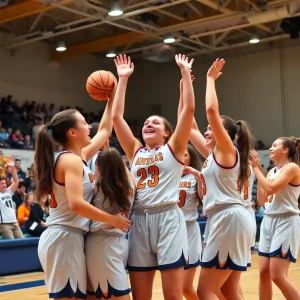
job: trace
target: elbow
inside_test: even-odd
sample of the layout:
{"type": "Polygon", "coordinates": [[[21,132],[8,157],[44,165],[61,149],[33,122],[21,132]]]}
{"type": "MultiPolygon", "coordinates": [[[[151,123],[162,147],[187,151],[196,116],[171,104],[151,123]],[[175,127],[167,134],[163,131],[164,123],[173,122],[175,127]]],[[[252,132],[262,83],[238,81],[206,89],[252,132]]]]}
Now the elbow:
{"type": "Polygon", "coordinates": [[[80,208],[81,208],[80,201],[71,201],[69,204],[70,209],[77,214],[79,214],[80,208]]]}
{"type": "Polygon", "coordinates": [[[113,123],[115,123],[119,121],[122,117],[118,114],[117,113],[113,113],[112,116],[113,123]]]}
{"type": "Polygon", "coordinates": [[[207,106],[206,108],[206,112],[207,116],[212,116],[219,115],[219,112],[217,107],[215,106],[207,106]]]}

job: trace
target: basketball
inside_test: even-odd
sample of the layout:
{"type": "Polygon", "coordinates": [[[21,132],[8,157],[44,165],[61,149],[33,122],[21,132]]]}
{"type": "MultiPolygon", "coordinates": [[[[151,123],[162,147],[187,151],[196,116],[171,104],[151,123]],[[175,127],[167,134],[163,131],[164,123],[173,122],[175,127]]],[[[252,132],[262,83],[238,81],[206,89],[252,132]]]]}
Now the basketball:
{"type": "Polygon", "coordinates": [[[115,77],[111,72],[103,70],[99,70],[92,73],[88,78],[86,84],[86,88],[89,95],[94,99],[99,101],[103,101],[109,99],[111,94],[112,89],[113,89],[115,77]]]}

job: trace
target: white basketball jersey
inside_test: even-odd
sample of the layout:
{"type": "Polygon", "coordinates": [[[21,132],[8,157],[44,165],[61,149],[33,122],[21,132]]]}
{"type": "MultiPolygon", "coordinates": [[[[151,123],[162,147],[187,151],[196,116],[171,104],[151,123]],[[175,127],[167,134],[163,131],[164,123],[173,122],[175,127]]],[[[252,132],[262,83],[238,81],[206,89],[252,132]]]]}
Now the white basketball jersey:
{"type": "Polygon", "coordinates": [[[245,201],[246,208],[247,207],[252,207],[252,202],[251,204],[252,196],[252,192],[254,180],[255,176],[254,177],[254,172],[252,166],[249,166],[250,171],[250,175],[247,182],[243,185],[245,186],[239,186],[239,189],[242,196],[245,201]]]}
{"type": "Polygon", "coordinates": [[[17,222],[16,213],[14,207],[14,203],[12,199],[12,196],[13,194],[10,187],[6,189],[7,190],[3,193],[0,193],[0,224],[11,223],[15,223],[17,222]]]}
{"type": "MultiPolygon", "coordinates": [[[[50,198],[49,202],[50,206],[49,213],[50,214],[46,222],[48,226],[55,225],[63,225],[77,228],[81,229],[85,231],[89,231],[90,220],[79,215],[72,211],[69,206],[66,193],[65,186],[53,180],[52,184],[53,190],[49,196],[50,198]]],[[[90,203],[94,195],[94,189],[92,184],[94,177],[90,170],[83,161],[83,175],[82,179],[83,191],[83,199],[90,203]]],[[[61,155],[68,152],[64,151],[56,154],[55,157],[55,165],[61,155]]]]}
{"type": "MultiPolygon", "coordinates": [[[[298,199],[300,195],[300,185],[296,186],[289,184],[284,188],[272,195],[268,195],[268,200],[265,204],[265,209],[266,207],[265,214],[268,215],[273,215],[287,213],[291,212],[296,214],[300,214],[300,211],[298,207],[298,199]]],[[[271,182],[275,180],[280,174],[284,167],[284,166],[276,170],[276,167],[271,170],[268,180],[271,182]]]]}
{"type": "Polygon", "coordinates": [[[137,191],[135,201],[135,205],[142,207],[159,206],[174,203],[178,203],[178,197],[179,185],[184,166],[184,164],[177,160],[174,155],[172,150],[168,144],[155,148],[150,151],[146,148],[140,148],[135,155],[130,169],[136,183],[137,191]]]}
{"type": "Polygon", "coordinates": [[[95,165],[96,161],[96,160],[98,156],[101,152],[102,151],[98,151],[87,163],[88,168],[91,170],[93,175],[95,175],[96,167],[95,165]]]}
{"type": "Polygon", "coordinates": [[[185,221],[193,221],[197,219],[198,218],[198,214],[197,207],[198,209],[200,198],[199,200],[197,189],[197,181],[195,177],[191,174],[186,174],[181,177],[181,179],[179,189],[179,207],[181,208],[184,215],[185,221]]]}
{"type": "MultiPolygon", "coordinates": [[[[115,204],[115,206],[111,206],[108,198],[104,202],[104,196],[102,190],[100,189],[95,196],[93,200],[93,203],[96,208],[110,214],[116,214],[121,211],[115,204]]],[[[95,232],[99,230],[103,230],[111,232],[116,232],[122,234],[127,234],[123,232],[120,229],[112,227],[111,225],[104,222],[100,222],[92,221],[90,227],[90,232],[95,232]]],[[[128,198],[132,206],[134,199],[134,188],[133,184],[130,179],[128,179],[130,187],[129,191],[128,192],[128,198]]]]}
{"type": "Polygon", "coordinates": [[[200,177],[202,185],[203,199],[203,211],[205,215],[209,209],[213,209],[216,205],[233,204],[240,204],[245,206],[245,202],[242,197],[239,191],[238,186],[238,180],[240,173],[240,159],[238,151],[236,149],[236,164],[232,167],[222,167],[216,160],[213,152],[209,155],[202,168],[200,177]]]}

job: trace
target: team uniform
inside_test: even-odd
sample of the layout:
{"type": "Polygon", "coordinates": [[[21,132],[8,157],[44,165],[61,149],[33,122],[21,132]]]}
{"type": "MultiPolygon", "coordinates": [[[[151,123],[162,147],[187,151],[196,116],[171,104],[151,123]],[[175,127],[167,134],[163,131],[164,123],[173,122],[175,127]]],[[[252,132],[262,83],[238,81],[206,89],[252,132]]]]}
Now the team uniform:
{"type": "MultiPolygon", "coordinates": [[[[128,255],[128,241],[126,238],[126,233],[103,222],[96,222],[92,221],[89,234],[88,235],[85,242],[85,248],[88,283],[88,294],[96,295],[97,299],[103,298],[108,299],[114,296],[116,297],[129,294],[131,290],[129,287],[125,268],[127,263],[128,255]]],[[[115,214],[121,211],[117,206],[111,206],[108,199],[104,200],[104,195],[100,189],[93,200],[95,207],[110,214],[115,214]]],[[[129,199],[132,205],[134,198],[134,187],[129,179],[130,186],[129,199]]]]}
{"type": "Polygon", "coordinates": [[[12,196],[13,194],[10,187],[8,187],[4,193],[0,193],[0,233],[2,237],[6,239],[23,238],[23,234],[19,226],[16,216],[14,205],[14,201],[12,200],[12,196]]]}
{"type": "Polygon", "coordinates": [[[87,163],[87,165],[92,172],[93,175],[95,175],[96,169],[96,164],[95,166],[96,160],[98,156],[101,152],[102,151],[98,151],[87,163]]]}
{"type": "Polygon", "coordinates": [[[246,210],[244,201],[238,189],[240,170],[240,159],[238,151],[236,149],[236,163],[231,167],[223,167],[217,162],[213,153],[210,154],[204,164],[200,178],[202,183],[203,197],[203,213],[208,216],[205,232],[203,253],[200,265],[207,268],[228,269],[240,271],[245,271],[247,268],[253,233],[253,227],[248,225],[253,221],[250,215],[246,210]]]}
{"type": "MultiPolygon", "coordinates": [[[[278,257],[288,259],[292,262],[296,262],[296,257],[297,259],[300,243],[300,235],[299,231],[300,225],[300,216],[299,218],[300,211],[298,207],[298,200],[300,193],[300,185],[296,185],[288,184],[286,187],[272,195],[268,195],[268,200],[265,204],[265,215],[262,222],[259,245],[259,255],[267,257],[278,257]]],[[[278,169],[274,168],[271,171],[268,179],[271,182],[275,180],[284,168],[284,166],[278,169]]]]}
{"type": "Polygon", "coordinates": [[[168,144],[149,150],[148,152],[147,148],[140,148],[135,155],[132,162],[131,171],[137,186],[137,191],[133,211],[132,220],[133,224],[129,234],[129,255],[127,268],[131,271],[138,271],[165,270],[185,266],[188,259],[188,246],[185,219],[182,212],[178,205],[178,201],[179,185],[184,166],[184,164],[177,160],[168,144]]]}
{"type": "Polygon", "coordinates": [[[183,212],[186,223],[188,242],[188,258],[189,256],[188,266],[189,268],[196,267],[200,265],[202,250],[201,232],[198,222],[197,224],[199,200],[197,189],[197,181],[195,177],[191,174],[186,174],[181,177],[180,185],[179,198],[179,206],[183,212]]]}
{"type": "MultiPolygon", "coordinates": [[[[86,298],[86,287],[87,281],[84,250],[84,235],[89,229],[90,220],[78,215],[70,209],[68,202],[64,184],[60,184],[53,178],[52,186],[53,190],[50,195],[50,215],[47,219],[47,230],[41,235],[38,247],[38,255],[45,274],[45,281],[50,298],[69,298],[73,297],[80,298],[86,298]]],[[[83,161],[83,176],[82,180],[83,190],[83,199],[89,203],[92,199],[94,192],[93,185],[90,180],[91,172],[83,161]]],[[[56,154],[55,159],[55,165],[61,155],[68,152],[64,151],[56,154]]]]}
{"type": "Polygon", "coordinates": [[[253,227],[253,236],[252,240],[251,249],[252,251],[254,249],[256,234],[257,228],[256,224],[256,220],[255,213],[252,207],[252,192],[254,180],[254,172],[252,167],[250,166],[249,165],[250,175],[248,181],[244,186],[240,188],[243,199],[244,198],[247,211],[249,212],[252,218],[252,220],[251,224],[248,225],[253,227]]]}

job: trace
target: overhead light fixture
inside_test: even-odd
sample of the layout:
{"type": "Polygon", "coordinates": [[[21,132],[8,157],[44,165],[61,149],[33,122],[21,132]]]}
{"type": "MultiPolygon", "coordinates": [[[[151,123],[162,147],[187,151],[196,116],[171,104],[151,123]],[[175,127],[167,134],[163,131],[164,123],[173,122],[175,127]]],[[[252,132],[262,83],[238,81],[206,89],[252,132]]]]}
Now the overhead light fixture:
{"type": "Polygon", "coordinates": [[[260,42],[260,40],[257,35],[253,35],[249,41],[249,43],[254,44],[255,44],[260,42]]]}
{"type": "Polygon", "coordinates": [[[174,43],[175,42],[175,38],[170,34],[167,34],[164,39],[164,43],[170,44],[168,43],[174,43]]]}
{"type": "Polygon", "coordinates": [[[66,51],[67,47],[66,49],[66,46],[64,42],[59,42],[56,48],[56,51],[61,52],[66,51]]]}
{"type": "Polygon", "coordinates": [[[111,58],[116,57],[116,54],[114,50],[112,48],[106,55],[106,57],[111,58]]]}
{"type": "Polygon", "coordinates": [[[110,9],[108,13],[109,16],[113,16],[114,17],[119,16],[123,14],[123,12],[118,2],[118,0],[112,0],[110,9]]]}

